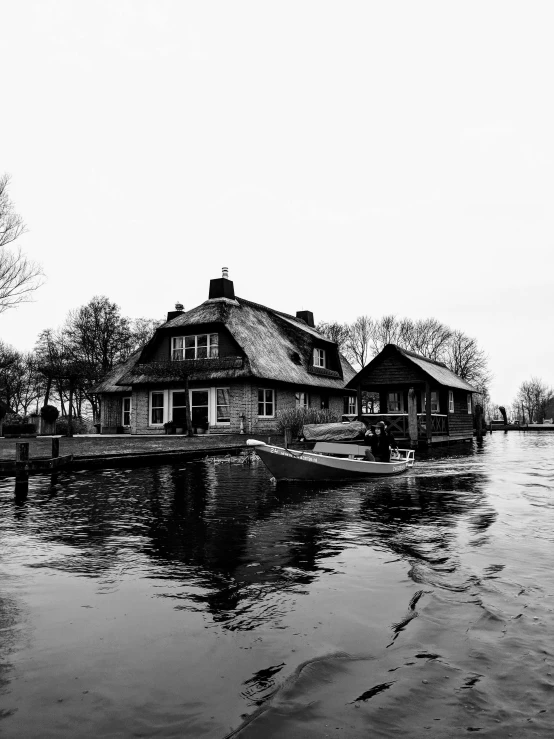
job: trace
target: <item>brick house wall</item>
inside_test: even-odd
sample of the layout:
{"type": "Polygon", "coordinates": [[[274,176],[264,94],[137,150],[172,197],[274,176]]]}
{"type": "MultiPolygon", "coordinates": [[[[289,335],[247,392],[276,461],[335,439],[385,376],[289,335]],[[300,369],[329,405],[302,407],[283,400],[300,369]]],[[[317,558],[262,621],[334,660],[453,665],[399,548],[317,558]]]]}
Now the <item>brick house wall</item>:
{"type": "MultiPolygon", "coordinates": [[[[277,413],[282,410],[296,407],[296,393],[303,390],[309,393],[309,407],[321,408],[321,394],[318,388],[314,393],[307,388],[298,388],[281,386],[262,381],[258,382],[218,382],[217,387],[230,387],[230,424],[210,428],[211,433],[223,432],[236,433],[240,432],[241,415],[245,415],[244,424],[245,433],[271,434],[277,432],[277,413]],[[274,389],[275,396],[274,416],[270,418],[258,418],[258,389],[274,389]]],[[[140,434],[159,435],[165,433],[163,426],[153,426],[149,425],[150,403],[150,387],[135,388],[132,395],[131,434],[140,434]]],[[[121,425],[122,409],[122,396],[104,395],[102,403],[102,429],[104,433],[115,433],[115,427],[121,425]]],[[[340,420],[343,410],[343,395],[332,391],[328,394],[329,408],[340,420]]],[[[159,392],[165,392],[165,407],[164,420],[169,420],[171,415],[169,391],[159,388],[159,392]]],[[[201,388],[206,388],[209,383],[204,383],[201,388]]],[[[190,390],[196,389],[191,383],[190,390]]],[[[210,383],[213,389],[217,386],[210,383]]]]}

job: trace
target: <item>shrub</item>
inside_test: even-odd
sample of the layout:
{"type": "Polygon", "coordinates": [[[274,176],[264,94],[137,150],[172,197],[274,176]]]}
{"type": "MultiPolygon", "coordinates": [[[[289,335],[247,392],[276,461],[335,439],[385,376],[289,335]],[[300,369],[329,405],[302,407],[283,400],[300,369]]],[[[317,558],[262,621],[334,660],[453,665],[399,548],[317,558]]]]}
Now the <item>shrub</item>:
{"type": "Polygon", "coordinates": [[[59,411],[55,406],[51,405],[46,405],[41,408],[40,414],[46,423],[52,423],[56,421],[59,415],[59,411]]]}
{"type": "Polygon", "coordinates": [[[34,434],[36,434],[36,429],[34,424],[28,423],[11,423],[3,426],[3,434],[6,435],[34,434]]]}
{"type": "Polygon", "coordinates": [[[282,434],[286,427],[291,427],[292,438],[301,436],[302,429],[305,424],[318,424],[338,422],[340,420],[337,415],[328,409],[321,409],[296,407],[294,408],[288,408],[277,412],[277,427],[282,434]]]}
{"type": "MultiPolygon", "coordinates": [[[[75,434],[87,433],[89,429],[87,423],[83,418],[79,417],[72,418],[73,432],[75,434]]],[[[56,434],[61,435],[67,435],[68,429],[68,420],[67,416],[59,418],[56,422],[56,434]]]]}

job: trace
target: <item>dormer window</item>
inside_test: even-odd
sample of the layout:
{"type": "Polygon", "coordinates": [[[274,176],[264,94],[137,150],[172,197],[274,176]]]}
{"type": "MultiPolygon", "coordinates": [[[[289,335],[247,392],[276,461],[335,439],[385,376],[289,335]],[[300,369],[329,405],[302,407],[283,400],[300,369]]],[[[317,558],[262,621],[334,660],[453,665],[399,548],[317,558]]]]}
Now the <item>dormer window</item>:
{"type": "Polygon", "coordinates": [[[326,352],[324,349],[314,348],[313,353],[313,363],[314,367],[319,367],[326,368],[326,352]]]}
{"type": "Polygon", "coordinates": [[[219,349],[218,334],[204,334],[189,336],[172,338],[172,361],[180,361],[184,359],[196,359],[217,358],[219,349]]]}

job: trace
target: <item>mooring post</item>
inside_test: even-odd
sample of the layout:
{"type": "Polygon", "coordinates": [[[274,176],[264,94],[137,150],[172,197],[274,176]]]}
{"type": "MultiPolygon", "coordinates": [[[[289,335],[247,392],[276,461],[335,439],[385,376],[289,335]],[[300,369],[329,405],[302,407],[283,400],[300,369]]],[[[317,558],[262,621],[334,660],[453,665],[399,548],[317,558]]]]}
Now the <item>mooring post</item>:
{"type": "Polygon", "coordinates": [[[292,440],[291,426],[285,426],[284,431],[284,449],[288,449],[289,444],[292,440]]]}
{"type": "Polygon", "coordinates": [[[29,453],[29,442],[16,442],[16,454],[15,495],[18,497],[26,497],[28,491],[29,469],[28,471],[29,453]]]}
{"type": "Polygon", "coordinates": [[[415,389],[411,387],[408,392],[408,429],[411,448],[417,448],[418,444],[418,435],[417,412],[417,403],[415,389]]]}
{"type": "Polygon", "coordinates": [[[58,438],[52,438],[52,458],[58,458],[59,456],[60,443],[60,439],[58,438]]]}

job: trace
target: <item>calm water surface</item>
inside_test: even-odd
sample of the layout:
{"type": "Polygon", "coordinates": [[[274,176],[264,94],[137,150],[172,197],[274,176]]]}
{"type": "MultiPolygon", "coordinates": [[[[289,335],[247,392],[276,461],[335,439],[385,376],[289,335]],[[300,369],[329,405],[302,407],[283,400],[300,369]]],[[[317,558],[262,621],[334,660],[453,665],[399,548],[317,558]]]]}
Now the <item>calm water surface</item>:
{"type": "Polygon", "coordinates": [[[262,464],[249,466],[224,461],[61,475],[55,485],[46,477],[33,477],[27,501],[14,500],[12,479],[0,479],[0,735],[13,738],[138,737],[392,737],[458,737],[470,732],[497,737],[554,736],[554,435],[496,433],[478,446],[422,459],[407,476],[339,486],[274,485],[262,464]]]}

